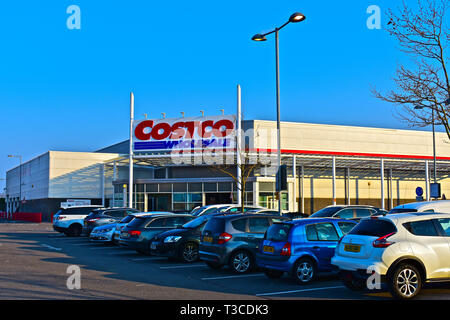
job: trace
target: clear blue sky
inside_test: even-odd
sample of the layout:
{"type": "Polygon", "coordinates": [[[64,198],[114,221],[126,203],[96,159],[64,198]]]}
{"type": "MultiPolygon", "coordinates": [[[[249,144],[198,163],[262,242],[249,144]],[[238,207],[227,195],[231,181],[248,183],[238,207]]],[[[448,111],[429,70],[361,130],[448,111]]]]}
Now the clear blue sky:
{"type": "MultiPolygon", "coordinates": [[[[177,1],[145,1],[139,0],[117,1],[83,0],[25,1],[3,1],[0,13],[0,28],[2,47],[0,54],[0,101],[2,135],[0,153],[0,178],[17,163],[17,159],[6,158],[8,154],[22,154],[25,161],[49,150],[91,151],[126,139],[128,134],[129,92],[135,92],[137,119],[145,113],[151,118],[159,118],[164,111],[168,117],[178,117],[183,110],[187,116],[200,115],[199,110],[205,110],[206,114],[219,114],[222,107],[230,114],[235,112],[237,83],[242,85],[244,118],[249,119],[276,119],[275,88],[274,39],[271,35],[265,44],[249,40],[256,33],[269,30],[287,20],[291,12],[300,11],[308,17],[304,22],[287,26],[280,34],[281,102],[281,119],[291,121],[398,128],[408,127],[393,116],[394,108],[375,99],[369,92],[371,83],[381,89],[390,89],[397,64],[407,60],[384,30],[370,30],[366,27],[367,7],[376,3],[383,11],[401,2],[388,0],[310,1],[177,1]],[[66,8],[73,3],[81,7],[81,30],[68,30],[66,8]]],[[[387,22],[382,14],[382,25],[387,22]]]]}

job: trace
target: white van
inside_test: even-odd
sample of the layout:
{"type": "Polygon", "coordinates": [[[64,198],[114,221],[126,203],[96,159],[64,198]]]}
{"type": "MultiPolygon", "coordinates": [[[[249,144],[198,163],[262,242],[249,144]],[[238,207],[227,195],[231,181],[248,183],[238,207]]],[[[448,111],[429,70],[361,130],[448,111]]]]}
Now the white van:
{"type": "Polygon", "coordinates": [[[438,200],[436,201],[429,201],[417,202],[409,203],[397,206],[390,210],[389,214],[401,213],[412,212],[431,212],[446,213],[450,213],[450,200],[438,200]]]}

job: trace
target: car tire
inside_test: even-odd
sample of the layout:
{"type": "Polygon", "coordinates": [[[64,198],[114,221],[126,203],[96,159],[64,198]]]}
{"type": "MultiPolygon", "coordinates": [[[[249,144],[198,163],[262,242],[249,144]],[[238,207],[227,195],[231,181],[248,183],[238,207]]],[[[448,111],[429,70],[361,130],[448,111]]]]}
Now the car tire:
{"type": "Polygon", "coordinates": [[[312,259],[308,258],[302,258],[298,260],[297,261],[293,268],[291,276],[298,284],[304,285],[312,283],[315,279],[317,275],[317,267],[315,263],[312,259]]]}
{"type": "Polygon", "coordinates": [[[180,254],[180,256],[183,262],[190,263],[194,262],[199,260],[199,247],[196,243],[192,242],[186,242],[182,247],[180,254]]]}
{"type": "Polygon", "coordinates": [[[241,250],[232,254],[229,261],[229,266],[233,272],[242,274],[243,273],[247,273],[252,271],[254,267],[254,263],[253,258],[249,252],[247,251],[241,250]]]}
{"type": "Polygon", "coordinates": [[[221,265],[217,263],[211,262],[207,261],[209,262],[205,262],[208,267],[215,270],[218,270],[222,268],[222,265],[221,265]]]}
{"type": "Polygon", "coordinates": [[[404,300],[408,300],[414,298],[419,292],[422,286],[422,278],[420,272],[417,267],[411,264],[405,263],[396,267],[388,279],[389,289],[393,297],[404,300]]]}
{"type": "Polygon", "coordinates": [[[273,279],[281,278],[283,276],[284,272],[282,271],[267,269],[266,270],[265,268],[264,273],[268,278],[273,279]]]}
{"type": "Polygon", "coordinates": [[[76,224],[71,224],[73,225],[70,225],[67,231],[66,235],[68,236],[75,237],[79,237],[81,235],[82,231],[82,227],[76,224]]]}

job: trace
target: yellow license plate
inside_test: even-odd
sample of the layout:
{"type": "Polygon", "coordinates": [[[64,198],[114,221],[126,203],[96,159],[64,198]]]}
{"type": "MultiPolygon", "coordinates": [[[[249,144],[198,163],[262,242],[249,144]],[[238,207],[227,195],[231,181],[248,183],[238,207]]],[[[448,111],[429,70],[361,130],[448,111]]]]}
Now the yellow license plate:
{"type": "Polygon", "coordinates": [[[353,252],[357,253],[360,252],[361,246],[359,245],[345,245],[344,250],[348,252],[353,252]]]}
{"type": "Polygon", "coordinates": [[[274,247],[270,246],[263,246],[263,252],[274,253],[274,247]]]}
{"type": "Polygon", "coordinates": [[[204,242],[210,242],[210,244],[213,240],[213,238],[208,236],[206,236],[203,238],[204,242]]]}

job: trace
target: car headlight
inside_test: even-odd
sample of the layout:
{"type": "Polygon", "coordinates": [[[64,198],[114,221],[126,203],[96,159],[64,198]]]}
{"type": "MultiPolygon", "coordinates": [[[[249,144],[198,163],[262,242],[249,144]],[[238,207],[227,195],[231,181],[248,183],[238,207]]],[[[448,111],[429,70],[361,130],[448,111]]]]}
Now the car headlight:
{"type": "Polygon", "coordinates": [[[164,243],[171,243],[179,241],[182,237],[180,236],[168,236],[170,237],[166,237],[164,240],[164,243]]]}

